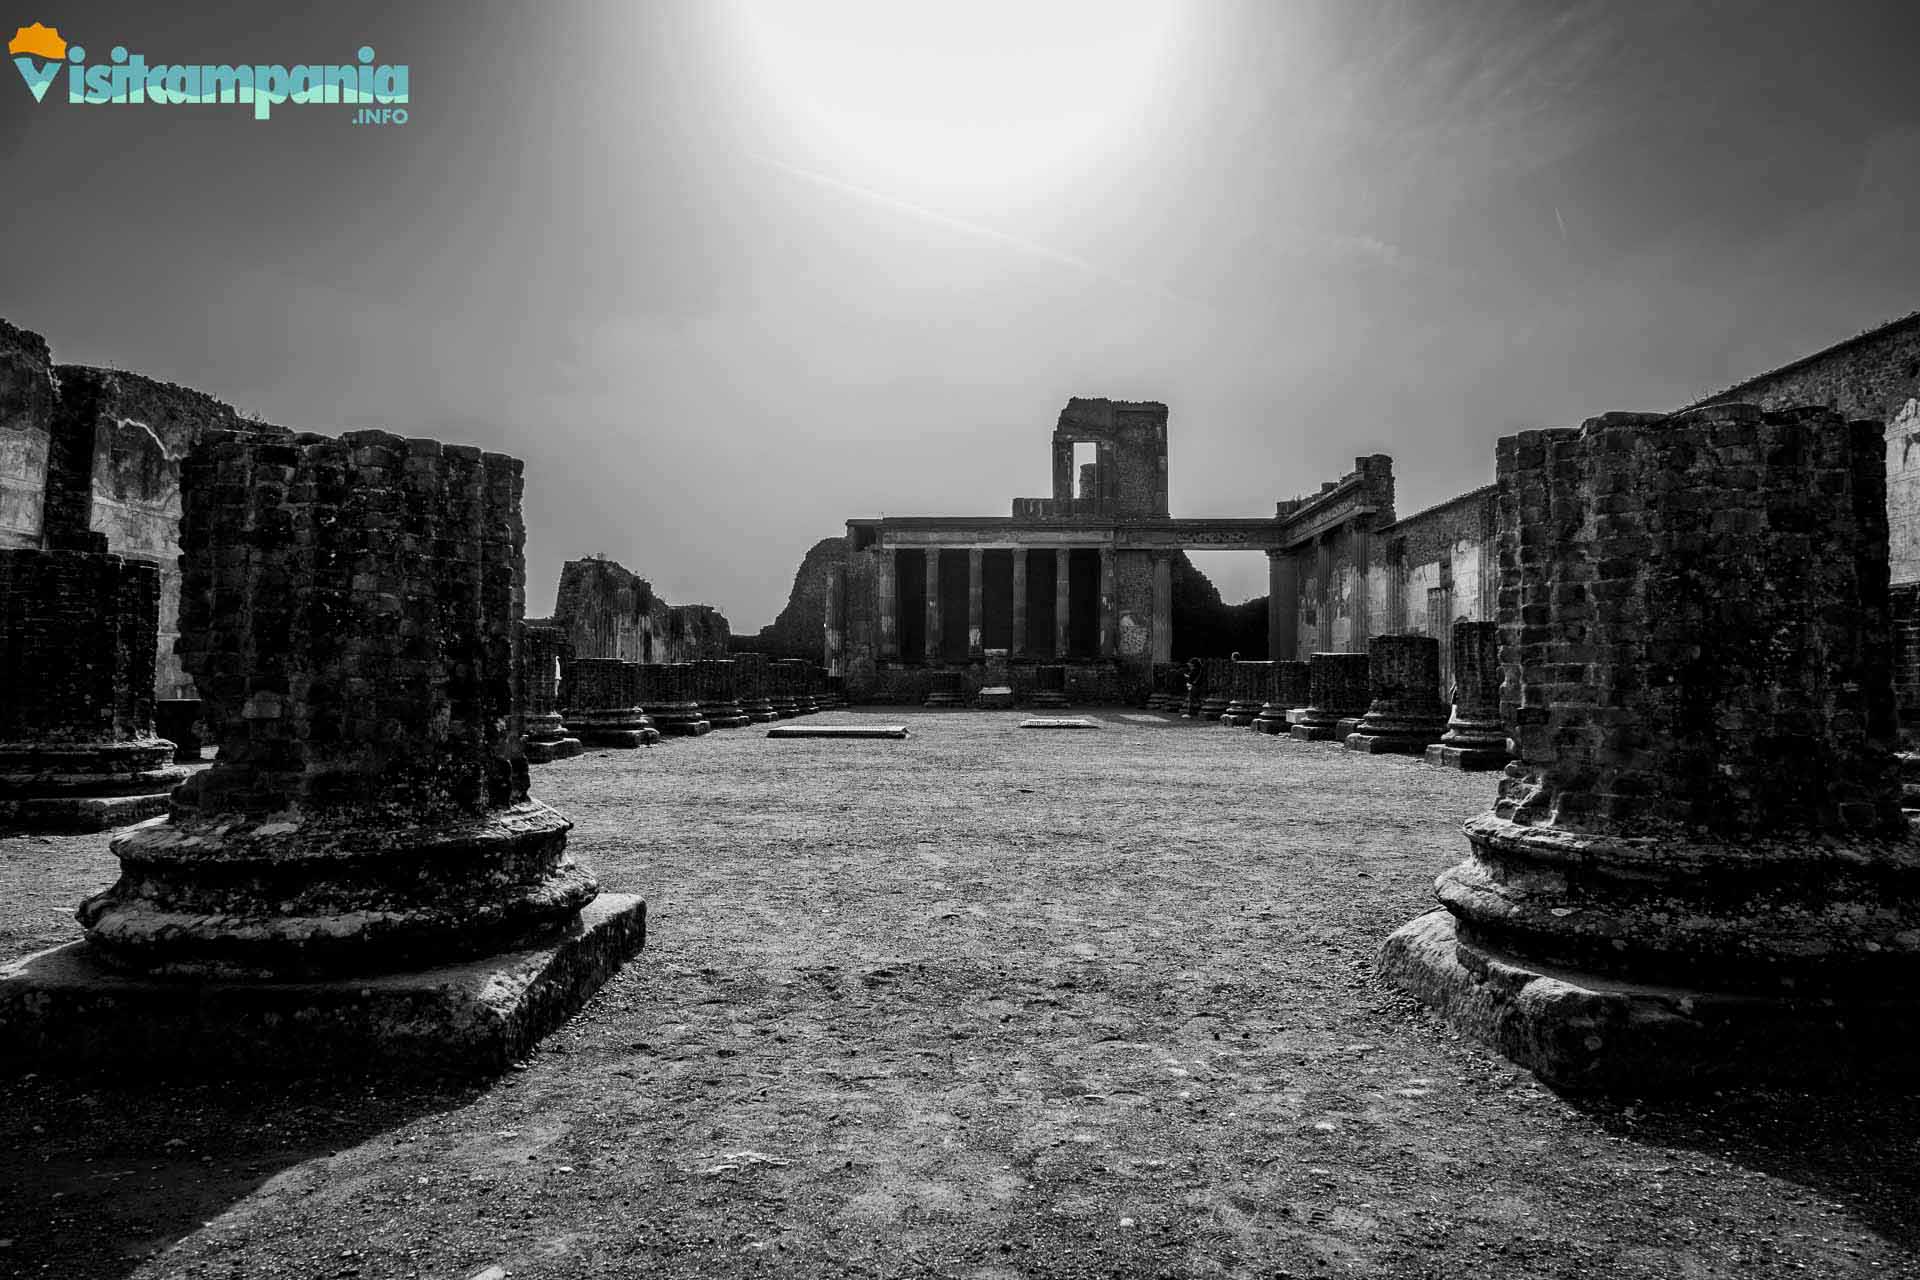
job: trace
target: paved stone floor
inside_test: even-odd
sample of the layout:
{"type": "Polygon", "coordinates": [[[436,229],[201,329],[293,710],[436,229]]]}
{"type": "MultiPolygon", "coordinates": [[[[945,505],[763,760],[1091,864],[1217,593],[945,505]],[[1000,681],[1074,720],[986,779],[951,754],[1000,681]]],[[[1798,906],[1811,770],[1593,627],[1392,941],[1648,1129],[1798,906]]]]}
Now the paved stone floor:
{"type": "MultiPolygon", "coordinates": [[[[1681,1102],[1563,1098],[1445,1029],[1371,976],[1378,940],[1429,904],[1432,875],[1464,854],[1458,826],[1491,796],[1490,778],[1141,713],[1096,712],[1093,732],[1020,732],[1022,713],[885,711],[817,716],[812,723],[908,722],[906,741],[769,740],[751,728],[538,767],[534,792],[574,818],[573,847],[610,889],[642,893],[652,905],[649,949],[526,1065],[487,1087],[363,1083],[184,1085],[143,1081],[93,1087],[40,1077],[0,1082],[0,1273],[33,1276],[1162,1276],[1820,1276],[1920,1274],[1920,1105],[1913,1099],[1724,1094],[1681,1102]]],[[[112,876],[105,837],[0,838],[0,956],[72,938],[71,904],[112,876]]]]}

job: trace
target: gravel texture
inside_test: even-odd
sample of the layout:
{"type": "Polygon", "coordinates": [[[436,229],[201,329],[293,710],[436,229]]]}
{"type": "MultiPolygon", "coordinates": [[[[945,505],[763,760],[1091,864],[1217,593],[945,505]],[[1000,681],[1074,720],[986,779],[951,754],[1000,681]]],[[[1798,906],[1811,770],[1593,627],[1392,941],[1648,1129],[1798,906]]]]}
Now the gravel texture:
{"type": "MultiPolygon", "coordinates": [[[[0,1081],[0,1275],[98,1277],[965,1276],[1314,1276],[1635,1277],[1920,1275],[1920,1100],[1732,1093],[1675,1101],[1565,1099],[1440,1024],[1371,975],[1379,940],[1430,903],[1433,874],[1465,855],[1459,824],[1490,801],[1490,778],[1142,713],[1097,712],[1094,732],[1021,731],[1022,712],[886,711],[824,714],[812,723],[909,723],[906,741],[770,740],[753,728],[538,767],[534,792],[574,819],[572,849],[613,889],[649,899],[649,948],[522,1068],[487,1086],[360,1082],[169,1085],[90,1085],[39,1077],[0,1081]]],[[[105,837],[0,837],[0,956],[75,938],[72,905],[114,875],[105,837]]]]}

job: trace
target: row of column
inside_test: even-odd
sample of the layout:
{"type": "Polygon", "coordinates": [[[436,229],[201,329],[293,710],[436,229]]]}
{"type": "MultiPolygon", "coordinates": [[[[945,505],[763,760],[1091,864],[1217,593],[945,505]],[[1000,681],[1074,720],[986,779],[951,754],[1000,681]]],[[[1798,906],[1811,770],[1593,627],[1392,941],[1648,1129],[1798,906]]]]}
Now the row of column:
{"type": "MultiPolygon", "coordinates": [[[[925,547],[925,636],[923,657],[930,662],[941,662],[945,619],[940,587],[942,547],[925,547]]],[[[1100,617],[1098,655],[1108,660],[1117,654],[1117,579],[1113,549],[1100,547],[1100,617]]],[[[984,659],[984,548],[968,548],[968,604],[967,655],[970,662],[984,659]]],[[[1011,657],[1027,657],[1028,605],[1028,548],[1012,548],[1011,657]]],[[[1056,548],[1052,657],[1068,657],[1071,618],[1070,555],[1073,548],[1056,548]]],[[[1153,585],[1155,651],[1171,646],[1171,556],[1155,556],[1153,585]]],[[[896,585],[890,562],[879,586],[880,628],[883,652],[898,653],[898,629],[895,617],[896,585]]]]}

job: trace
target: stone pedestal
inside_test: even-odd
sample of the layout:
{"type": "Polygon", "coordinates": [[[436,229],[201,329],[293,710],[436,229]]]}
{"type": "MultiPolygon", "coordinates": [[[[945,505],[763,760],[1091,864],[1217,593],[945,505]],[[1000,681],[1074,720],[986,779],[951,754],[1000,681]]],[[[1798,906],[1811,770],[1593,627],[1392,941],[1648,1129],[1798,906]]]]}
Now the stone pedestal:
{"type": "Polygon", "coordinates": [[[77,535],[72,542],[92,549],[0,550],[0,826],[52,830],[101,830],[165,813],[170,790],[188,775],[174,763],[176,744],[153,734],[154,688],[159,579],[157,565],[105,553],[102,535],[77,535]]]}
{"type": "Polygon", "coordinates": [[[563,666],[572,656],[572,645],[565,631],[556,626],[530,626],[523,623],[520,627],[520,682],[522,702],[523,748],[528,763],[546,763],[580,754],[584,748],[582,741],[569,734],[560,714],[560,689],[563,666]]]}
{"type": "Polygon", "coordinates": [[[703,714],[701,706],[694,694],[692,663],[665,663],[661,664],[635,664],[640,683],[640,696],[654,724],[663,735],[700,736],[710,731],[712,726],[703,714]]]}
{"type": "Polygon", "coordinates": [[[1559,1086],[1644,1092],[1762,1082],[1831,1088],[1920,1077],[1920,851],[1900,806],[1888,614],[1884,444],[1878,423],[1850,424],[1819,408],[1772,414],[1733,404],[1663,418],[1611,414],[1573,430],[1522,433],[1498,445],[1502,721],[1515,727],[1519,759],[1506,769],[1493,810],[1467,824],[1470,858],[1438,879],[1442,912],[1420,918],[1388,939],[1379,967],[1456,1023],[1559,1086]]]}
{"type": "Polygon", "coordinates": [[[780,718],[769,697],[770,678],[768,670],[769,661],[766,655],[757,653],[739,653],[734,656],[738,689],[742,710],[752,724],[770,723],[780,718]]]}
{"type": "Polygon", "coordinates": [[[743,727],[752,723],[739,700],[736,665],[732,659],[700,659],[693,663],[695,692],[703,714],[713,728],[720,729],[743,727]]]}
{"type": "Polygon", "coordinates": [[[1035,668],[1033,689],[1029,698],[1029,705],[1036,708],[1058,709],[1070,706],[1066,696],[1066,668],[1062,665],[1042,665],[1035,668]]]}
{"type": "Polygon", "coordinates": [[[1151,668],[1151,689],[1145,709],[1163,712],[1177,709],[1178,699],[1176,684],[1179,680],[1180,668],[1171,662],[1155,662],[1151,668]]]}
{"type": "Polygon", "coordinates": [[[171,812],[114,838],[121,879],[78,909],[87,941],[0,971],[0,1043],[32,1045],[49,1060],[125,1070],[127,1047],[200,1068],[310,1070],[300,1056],[325,1041],[324,1062],[464,1069],[497,1062],[567,1013],[639,943],[639,903],[619,900],[583,920],[598,891],[593,877],[566,855],[568,821],[527,794],[513,638],[523,590],[520,463],[504,456],[374,432],[279,438],[213,432],[183,463],[181,659],[202,697],[218,760],[175,790],[171,812]],[[433,975],[478,961],[483,972],[454,984],[433,975]],[[135,976],[124,983],[97,980],[97,965],[135,976]]]}
{"type": "Polygon", "coordinates": [[[1275,660],[1271,665],[1266,699],[1252,725],[1258,731],[1272,735],[1286,734],[1290,732],[1292,708],[1305,706],[1310,702],[1309,681],[1309,662],[1302,660],[1275,660]]]}
{"type": "Polygon", "coordinates": [[[204,760],[204,745],[200,728],[201,704],[198,699],[156,699],[154,706],[154,723],[156,735],[175,744],[173,759],[178,763],[196,763],[204,760]]]}
{"type": "Polygon", "coordinates": [[[1502,678],[1499,664],[1497,623],[1461,621],[1454,623],[1451,640],[1452,714],[1442,741],[1427,748],[1425,758],[1430,765],[1467,770],[1503,768],[1511,756],[1506,730],[1500,718],[1499,699],[1502,678]]]}
{"type": "Polygon", "coordinates": [[[770,704],[778,718],[789,719],[799,714],[795,676],[792,667],[774,659],[767,663],[768,696],[770,704]]]}
{"type": "Polygon", "coordinates": [[[1309,703],[1292,711],[1290,736],[1301,741],[1331,741],[1345,738],[1339,731],[1341,720],[1356,720],[1364,714],[1369,698],[1369,658],[1367,654],[1317,653],[1309,656],[1309,703]]]}
{"type": "Polygon", "coordinates": [[[583,745],[595,747],[633,748],[657,742],[661,733],[642,705],[638,664],[610,658],[575,659],[566,665],[569,706],[565,717],[567,725],[583,745]]]}
{"type": "Polygon", "coordinates": [[[1444,735],[1447,725],[1447,708],[1439,699],[1439,640],[1425,635],[1383,635],[1370,638],[1368,651],[1370,702],[1366,713],[1345,740],[1346,748],[1370,754],[1392,753],[1420,755],[1444,735]]]}
{"type": "Polygon", "coordinates": [[[1203,660],[1206,676],[1204,692],[1196,713],[1196,718],[1216,723],[1232,703],[1231,687],[1235,670],[1232,658],[1212,658],[1203,660]]]}
{"type": "Polygon", "coordinates": [[[796,716],[806,716],[818,713],[821,709],[814,695],[814,666],[803,659],[780,659],[777,663],[788,671],[789,686],[796,716]]]}
{"type": "Polygon", "coordinates": [[[924,704],[928,708],[956,708],[964,705],[965,695],[962,673],[956,670],[935,670],[929,673],[930,689],[924,704]]]}
{"type": "Polygon", "coordinates": [[[1232,662],[1230,700],[1220,718],[1222,724],[1237,727],[1249,726],[1259,716],[1272,670],[1272,663],[1267,661],[1249,661],[1236,658],[1232,662]]]}

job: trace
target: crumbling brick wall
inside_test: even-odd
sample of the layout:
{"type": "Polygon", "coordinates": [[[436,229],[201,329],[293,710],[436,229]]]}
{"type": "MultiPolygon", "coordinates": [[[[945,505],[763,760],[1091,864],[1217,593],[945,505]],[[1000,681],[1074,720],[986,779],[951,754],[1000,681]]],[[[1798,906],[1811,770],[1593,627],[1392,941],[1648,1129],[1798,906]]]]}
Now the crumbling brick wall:
{"type": "Polygon", "coordinates": [[[649,582],[614,561],[600,556],[566,562],[562,571],[552,620],[569,634],[578,658],[608,658],[647,663],[676,662],[729,656],[729,630],[726,618],[706,605],[673,606],[656,596],[649,582]]]}
{"type": "Polygon", "coordinates": [[[49,445],[57,392],[49,348],[43,337],[0,320],[0,547],[40,547],[49,445]]]}

